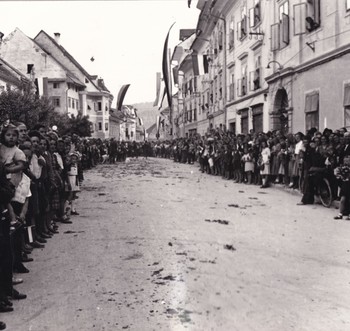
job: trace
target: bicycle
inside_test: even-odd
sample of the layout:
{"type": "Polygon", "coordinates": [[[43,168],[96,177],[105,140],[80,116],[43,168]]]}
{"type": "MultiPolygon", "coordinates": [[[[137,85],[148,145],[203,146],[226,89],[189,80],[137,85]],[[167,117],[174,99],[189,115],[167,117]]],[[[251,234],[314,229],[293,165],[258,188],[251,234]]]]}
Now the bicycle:
{"type": "Polygon", "coordinates": [[[311,167],[309,171],[309,176],[316,176],[320,177],[318,178],[314,181],[315,185],[315,195],[318,196],[323,206],[328,208],[332,205],[333,199],[333,195],[332,188],[330,182],[330,178],[331,174],[328,170],[327,168],[321,168],[311,167]]]}

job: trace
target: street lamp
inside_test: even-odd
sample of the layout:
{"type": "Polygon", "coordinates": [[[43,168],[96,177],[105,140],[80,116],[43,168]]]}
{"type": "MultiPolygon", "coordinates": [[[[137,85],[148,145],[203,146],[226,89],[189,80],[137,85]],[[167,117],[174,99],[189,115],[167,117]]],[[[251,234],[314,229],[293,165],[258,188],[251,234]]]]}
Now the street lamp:
{"type": "Polygon", "coordinates": [[[266,68],[269,69],[270,69],[270,65],[271,63],[275,63],[278,64],[279,68],[278,70],[282,70],[283,68],[283,67],[278,61],[274,60],[270,61],[268,62],[270,63],[268,63],[266,68]]]}

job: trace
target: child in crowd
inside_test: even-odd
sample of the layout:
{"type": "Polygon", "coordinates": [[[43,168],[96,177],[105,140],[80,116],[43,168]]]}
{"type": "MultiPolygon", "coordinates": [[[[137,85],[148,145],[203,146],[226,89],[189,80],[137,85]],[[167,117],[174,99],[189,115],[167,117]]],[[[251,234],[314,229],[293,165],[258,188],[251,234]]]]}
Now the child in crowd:
{"type": "MultiPolygon", "coordinates": [[[[67,176],[68,182],[66,188],[67,193],[67,197],[68,213],[71,215],[79,215],[79,214],[76,210],[74,204],[74,200],[77,199],[77,193],[80,192],[79,182],[78,175],[78,165],[79,157],[78,153],[71,153],[69,156],[67,164],[67,176]]],[[[67,215],[67,210],[66,213],[67,215]]]]}
{"type": "Polygon", "coordinates": [[[244,164],[244,172],[245,176],[244,181],[245,183],[250,184],[252,183],[252,176],[254,169],[254,165],[252,153],[252,150],[245,147],[244,149],[244,153],[241,160],[244,164]]]}

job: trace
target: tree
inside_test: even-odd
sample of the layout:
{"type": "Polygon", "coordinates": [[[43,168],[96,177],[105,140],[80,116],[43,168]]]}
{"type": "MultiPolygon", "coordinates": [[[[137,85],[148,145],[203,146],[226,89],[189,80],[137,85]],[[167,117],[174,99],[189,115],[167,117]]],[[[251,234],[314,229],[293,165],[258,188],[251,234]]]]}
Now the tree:
{"type": "Polygon", "coordinates": [[[89,120],[89,116],[84,116],[80,113],[76,116],[72,115],[71,117],[68,117],[68,120],[66,124],[62,127],[56,124],[58,126],[59,130],[58,130],[60,134],[64,135],[65,134],[72,134],[74,133],[81,137],[90,137],[91,135],[91,123],[89,120]]]}
{"type": "Polygon", "coordinates": [[[48,124],[49,113],[53,113],[54,108],[49,99],[45,97],[39,97],[31,91],[30,87],[24,87],[20,90],[11,90],[8,86],[7,90],[0,94],[0,121],[1,123],[8,119],[12,122],[17,122],[15,121],[24,122],[31,129],[35,124],[39,123],[48,124]]]}
{"type": "Polygon", "coordinates": [[[58,132],[60,135],[76,133],[80,136],[87,137],[91,137],[91,123],[88,116],[84,116],[80,113],[76,116],[69,117],[68,114],[63,114],[56,111],[51,101],[47,97],[43,96],[40,97],[32,91],[29,86],[24,86],[19,90],[12,90],[9,88],[0,94],[0,124],[7,120],[14,122],[22,122],[26,124],[29,130],[39,123],[49,127],[56,125],[58,128],[58,132]]]}

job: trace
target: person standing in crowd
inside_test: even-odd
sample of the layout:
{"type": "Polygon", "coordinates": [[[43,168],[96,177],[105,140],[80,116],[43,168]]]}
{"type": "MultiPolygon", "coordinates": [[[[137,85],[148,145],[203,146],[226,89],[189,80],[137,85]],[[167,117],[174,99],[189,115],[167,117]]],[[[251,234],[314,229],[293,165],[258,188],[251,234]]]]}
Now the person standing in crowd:
{"type": "Polygon", "coordinates": [[[299,180],[300,176],[302,176],[301,170],[300,163],[301,152],[303,152],[305,148],[303,144],[303,134],[299,131],[295,136],[294,158],[294,166],[292,174],[291,173],[292,180],[289,186],[291,188],[297,188],[301,189],[299,186],[299,180]]]}
{"type": "Polygon", "coordinates": [[[271,154],[270,149],[265,140],[262,140],[261,143],[260,165],[260,174],[262,178],[262,183],[261,188],[267,188],[268,186],[268,177],[270,174],[270,158],[271,154]]]}

